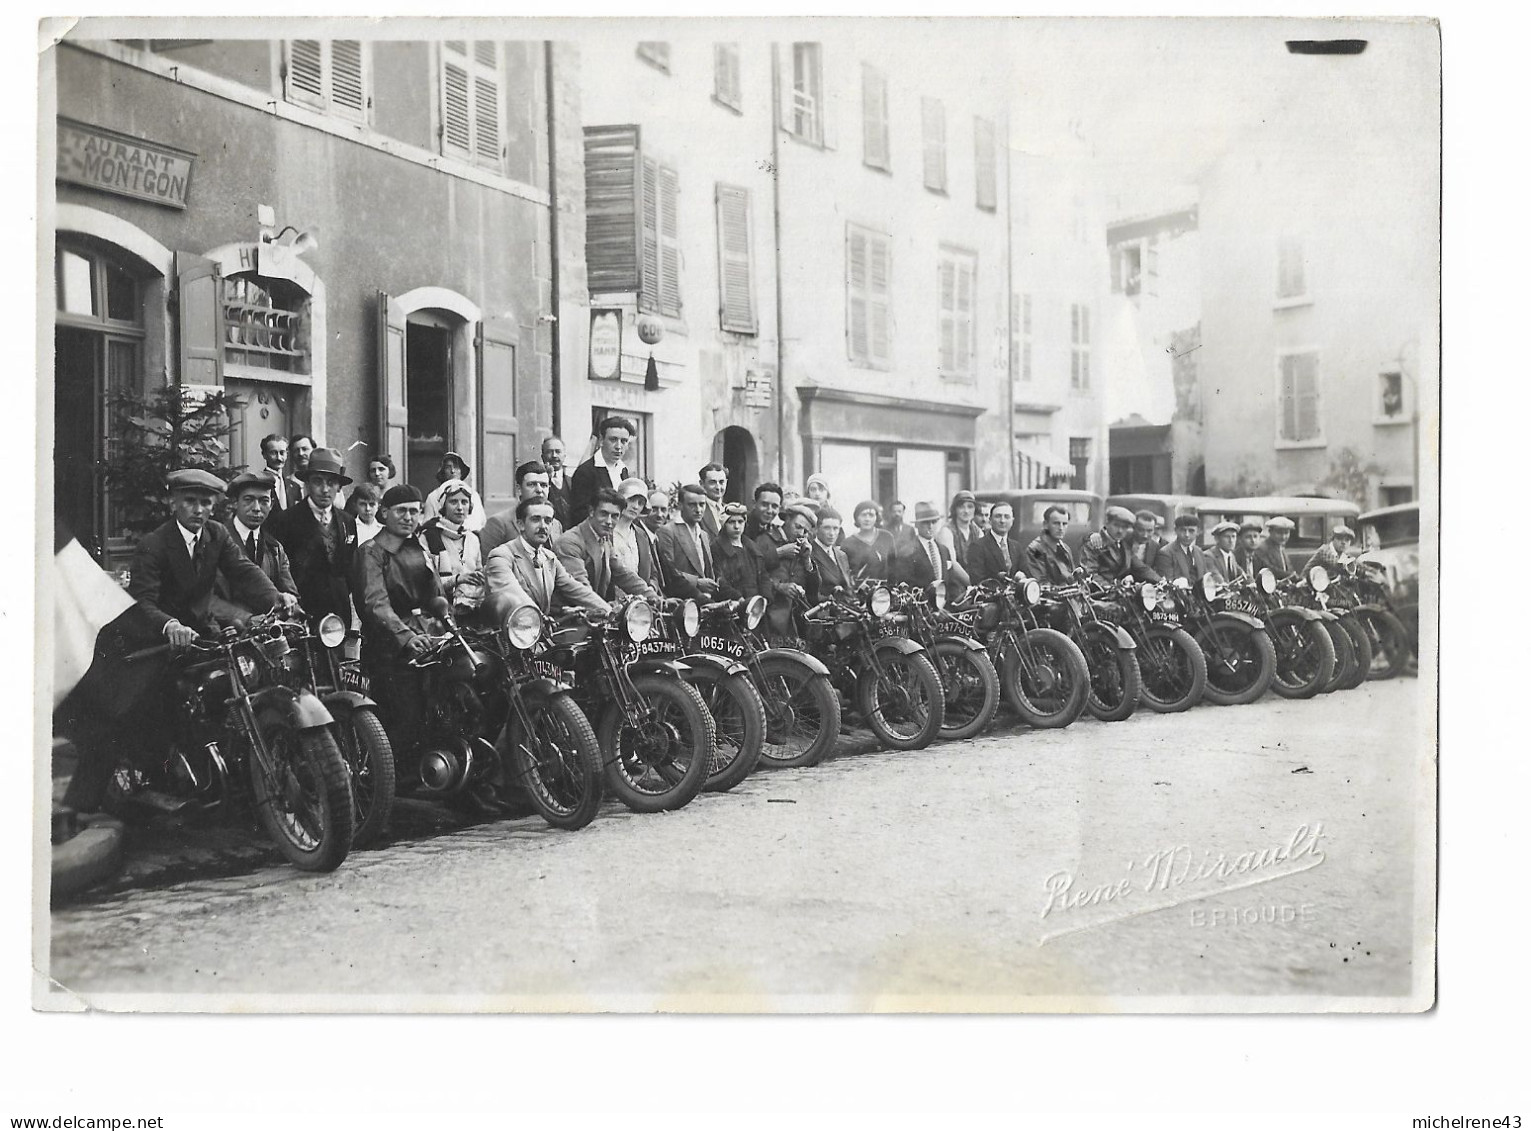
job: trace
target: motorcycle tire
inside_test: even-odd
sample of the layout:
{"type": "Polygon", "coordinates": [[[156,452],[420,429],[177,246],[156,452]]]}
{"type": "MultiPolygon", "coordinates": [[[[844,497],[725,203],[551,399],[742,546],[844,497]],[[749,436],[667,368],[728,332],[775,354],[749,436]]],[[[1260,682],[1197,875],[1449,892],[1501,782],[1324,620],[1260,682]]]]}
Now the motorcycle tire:
{"type": "Polygon", "coordinates": [[[943,739],[966,739],[981,733],[990,726],[998,709],[1000,695],[999,678],[992,661],[986,652],[969,648],[962,641],[936,641],[930,653],[941,679],[944,703],[943,721],[938,736],[943,739]]]}
{"type": "Polygon", "coordinates": [[[1157,713],[1180,713],[1199,703],[1205,691],[1207,676],[1206,659],[1191,635],[1183,629],[1154,626],[1146,630],[1146,647],[1140,644],[1138,660],[1142,674],[1141,703],[1157,713]]]}
{"type": "Polygon", "coordinates": [[[1087,660],[1077,644],[1067,636],[1053,629],[1037,628],[1025,633],[1021,640],[1026,662],[1011,648],[1006,649],[1002,658],[1002,688],[1007,703],[1027,725],[1040,729],[1058,729],[1072,724],[1085,710],[1090,693],[1091,683],[1087,660]]]}
{"type": "Polygon", "coordinates": [[[603,797],[600,747],[588,718],[566,692],[556,692],[546,697],[528,697],[525,708],[534,733],[524,735],[514,712],[506,734],[515,781],[547,825],[564,830],[577,830],[589,825],[598,812],[603,797]]]}
{"type": "Polygon", "coordinates": [[[619,703],[611,703],[603,713],[597,733],[602,754],[606,785],[628,808],[636,812],[648,813],[679,809],[700,794],[709,773],[715,741],[713,720],[698,690],[680,680],[653,674],[633,676],[632,684],[639,700],[649,709],[640,727],[628,726],[619,703]]]}
{"type": "Polygon", "coordinates": [[[351,794],[349,771],[329,728],[313,728],[300,731],[278,711],[262,711],[256,718],[272,760],[274,780],[268,780],[252,750],[249,761],[253,803],[260,822],[282,855],[299,870],[321,872],[334,871],[345,859],[353,843],[355,807],[351,794]]]}
{"type": "Polygon", "coordinates": [[[1393,678],[1406,671],[1411,652],[1409,633],[1402,621],[1389,610],[1375,608],[1356,609],[1355,615],[1366,629],[1373,648],[1373,661],[1366,677],[1369,681],[1393,678]]]}
{"type": "Polygon", "coordinates": [[[1207,679],[1204,695],[1205,702],[1220,706],[1243,705],[1256,701],[1270,689],[1276,673],[1276,652],[1267,632],[1237,620],[1215,616],[1196,633],[1196,640],[1206,659],[1207,679]]]}
{"type": "Polygon", "coordinates": [[[1332,637],[1324,626],[1326,622],[1304,620],[1293,610],[1279,610],[1270,619],[1267,629],[1277,653],[1276,675],[1271,687],[1277,695],[1288,699],[1311,699],[1322,691],[1332,679],[1336,665],[1336,656],[1332,637]]]}
{"type": "Polygon", "coordinates": [[[765,709],[761,696],[748,676],[740,674],[719,678],[718,673],[704,669],[693,669],[686,678],[700,693],[713,719],[715,736],[713,759],[703,792],[726,792],[744,780],[758,765],[765,738],[766,724],[765,709]]]}
{"type": "Polygon", "coordinates": [[[1085,629],[1085,640],[1077,643],[1086,659],[1090,676],[1090,687],[1085,708],[1095,719],[1105,722],[1123,721],[1134,713],[1140,700],[1142,679],[1139,662],[1135,650],[1120,647],[1113,632],[1105,625],[1085,629]]]}
{"type": "Polygon", "coordinates": [[[944,702],[941,679],[928,656],[920,653],[903,653],[884,648],[879,658],[887,677],[880,681],[871,669],[859,673],[856,685],[856,703],[867,725],[885,748],[908,751],[926,748],[939,735],[944,719],[944,702]]]}
{"type": "Polygon", "coordinates": [[[353,848],[367,847],[377,843],[387,830],[396,793],[396,769],[391,743],[374,710],[366,707],[353,709],[334,702],[330,706],[337,745],[349,771],[353,802],[355,806],[353,848]]]}
{"type": "Polygon", "coordinates": [[[838,737],[841,723],[840,699],[828,677],[790,659],[772,657],[760,661],[760,689],[766,715],[766,733],[761,752],[761,764],[774,768],[807,767],[818,765],[832,748],[838,737]]]}
{"type": "Polygon", "coordinates": [[[1374,651],[1370,637],[1364,625],[1351,611],[1341,615],[1339,622],[1349,637],[1355,654],[1355,669],[1341,685],[1340,690],[1352,690],[1366,682],[1374,661],[1374,651]]]}
{"type": "Polygon", "coordinates": [[[1330,679],[1323,689],[1325,695],[1341,689],[1354,676],[1357,662],[1354,648],[1349,634],[1339,620],[1327,620],[1322,623],[1333,644],[1336,660],[1333,672],[1330,679]]]}

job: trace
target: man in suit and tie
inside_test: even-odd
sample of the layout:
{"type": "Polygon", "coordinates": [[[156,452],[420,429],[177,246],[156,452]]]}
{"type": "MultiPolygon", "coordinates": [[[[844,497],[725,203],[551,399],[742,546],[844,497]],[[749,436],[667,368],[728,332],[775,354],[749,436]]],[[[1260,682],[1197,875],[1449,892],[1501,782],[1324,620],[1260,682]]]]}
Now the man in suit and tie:
{"type": "Polygon", "coordinates": [[[1134,515],[1134,527],[1131,538],[1131,553],[1136,561],[1150,567],[1154,566],[1159,553],[1167,544],[1158,534],[1161,519],[1153,511],[1141,510],[1134,515]]]}
{"type": "Polygon", "coordinates": [[[1210,569],[1220,582],[1231,583],[1245,579],[1249,576],[1247,572],[1238,561],[1235,546],[1240,533],[1239,525],[1231,521],[1224,521],[1217,524],[1212,531],[1216,546],[1206,554],[1210,569]]]}
{"type": "Polygon", "coordinates": [[[350,629],[352,622],[350,578],[356,546],[355,520],[334,503],[340,487],[353,482],[345,473],[342,455],[333,448],[317,448],[311,453],[305,473],[306,498],[272,520],[273,532],[287,552],[294,581],[305,611],[316,620],[332,613],[350,629]]]}
{"type": "Polygon", "coordinates": [[[625,455],[636,434],[636,429],[632,422],[620,416],[612,416],[601,419],[596,430],[599,446],[598,450],[575,470],[570,483],[569,498],[570,521],[576,523],[583,521],[593,504],[595,491],[602,487],[619,489],[621,483],[632,475],[624,463],[625,455]]]}
{"type": "MultiPolygon", "coordinates": [[[[848,558],[838,544],[843,523],[840,513],[826,502],[818,509],[815,533],[810,549],[809,562],[800,570],[794,570],[795,579],[801,579],[811,604],[828,599],[836,590],[853,591],[855,587],[848,558]]],[[[799,510],[791,513],[800,515],[805,512],[799,510]]]]}
{"type": "Polygon", "coordinates": [[[700,485],[691,484],[681,488],[680,519],[662,526],[658,532],[658,549],[667,584],[667,596],[707,601],[714,599],[718,589],[711,548],[711,537],[702,522],[708,496],[700,485]]]}
{"type": "Polygon", "coordinates": [[[300,481],[288,475],[286,471],[288,444],[286,437],[278,434],[269,434],[261,440],[261,451],[267,470],[273,481],[273,495],[272,512],[277,513],[287,509],[303,497],[303,488],[300,481]]]}
{"type": "Polygon", "coordinates": [[[1266,538],[1251,554],[1251,573],[1257,575],[1260,568],[1270,568],[1279,581],[1295,575],[1296,567],[1286,549],[1286,545],[1296,525],[1291,520],[1283,516],[1274,516],[1265,523],[1266,538]]]}
{"type": "Polygon", "coordinates": [[[915,504],[913,537],[907,537],[895,548],[890,565],[889,580],[894,583],[911,584],[922,590],[939,580],[946,584],[948,597],[955,600],[968,585],[970,578],[963,566],[957,563],[950,549],[935,538],[935,528],[942,515],[932,503],[922,501],[915,504]]]}
{"type": "Polygon", "coordinates": [[[1260,523],[1253,521],[1245,521],[1239,526],[1235,551],[1235,557],[1240,567],[1252,577],[1257,576],[1253,563],[1253,555],[1259,544],[1262,531],[1260,523]]]}
{"type": "Polygon", "coordinates": [[[603,488],[597,491],[591,512],[584,522],[553,540],[553,549],[559,560],[574,578],[589,585],[594,592],[609,602],[615,590],[656,600],[661,596],[616,554],[613,539],[618,518],[624,507],[624,501],[616,491],[603,488]]]}
{"type": "Polygon", "coordinates": [[[1026,547],[1026,569],[1031,576],[1046,585],[1067,585],[1073,583],[1076,564],[1071,550],[1064,540],[1069,522],[1068,512],[1065,507],[1056,504],[1046,507],[1043,513],[1044,531],[1026,547]]]}
{"type": "MultiPolygon", "coordinates": [[[[269,474],[246,472],[234,478],[228,485],[228,494],[234,512],[226,525],[236,545],[247,559],[255,563],[282,593],[297,594],[286,552],[281,544],[264,529],[272,507],[273,481],[269,474]]],[[[227,582],[221,578],[214,584],[218,601],[228,601],[230,597],[227,582]]]]}
{"type": "Polygon", "coordinates": [[[706,494],[706,504],[702,518],[703,524],[712,538],[716,539],[721,530],[726,516],[724,510],[728,476],[728,470],[720,463],[710,462],[698,471],[699,481],[706,494]]]}
{"type": "Polygon", "coordinates": [[[547,497],[554,505],[555,517],[563,529],[571,527],[569,508],[570,479],[563,465],[565,449],[562,439],[556,436],[549,436],[543,440],[541,447],[541,461],[547,470],[549,480],[547,497]]]}
{"type": "Polygon", "coordinates": [[[1175,540],[1160,550],[1154,563],[1155,569],[1167,580],[1172,582],[1178,578],[1184,578],[1194,586],[1199,584],[1202,576],[1213,569],[1199,543],[1200,521],[1195,515],[1182,514],[1174,520],[1175,540]]]}
{"type": "MultiPolygon", "coordinates": [[[[513,540],[522,533],[519,522],[516,517],[517,507],[511,507],[490,517],[478,533],[480,553],[484,561],[494,549],[513,540]]],[[[528,499],[550,501],[550,480],[548,468],[537,460],[521,463],[516,470],[517,504],[528,499]]],[[[556,516],[557,510],[555,505],[555,516],[551,536],[555,538],[564,532],[565,527],[556,516]]]]}
{"type": "Polygon", "coordinates": [[[549,546],[554,516],[552,504],[545,500],[528,498],[518,504],[517,517],[523,534],[496,549],[486,559],[485,571],[489,605],[495,616],[501,618],[518,607],[533,603],[546,615],[564,606],[575,605],[601,612],[610,612],[611,606],[585,583],[572,576],[549,546]]]}
{"type": "Polygon", "coordinates": [[[969,545],[967,569],[974,583],[991,580],[1012,578],[1018,571],[1023,571],[1028,567],[1025,552],[1020,540],[1013,534],[1014,513],[1012,504],[1000,500],[992,506],[990,513],[990,529],[981,536],[975,537],[969,545]]]}

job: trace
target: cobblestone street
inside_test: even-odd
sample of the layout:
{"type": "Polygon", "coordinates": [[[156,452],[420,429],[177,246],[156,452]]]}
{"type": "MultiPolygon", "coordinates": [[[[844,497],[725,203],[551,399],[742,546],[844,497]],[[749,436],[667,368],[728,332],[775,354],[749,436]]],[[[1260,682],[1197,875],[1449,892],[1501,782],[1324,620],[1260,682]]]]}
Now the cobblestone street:
{"type": "Polygon", "coordinates": [[[385,1007],[402,994],[474,995],[470,1007],[664,1009],[1002,1009],[1045,1007],[1048,998],[1404,996],[1414,983],[1411,948],[1417,827],[1430,828],[1432,814],[1415,815],[1419,681],[1409,677],[1296,703],[1270,697],[1255,705],[1100,724],[1086,719],[1061,732],[1014,730],[918,752],[847,754],[814,769],[758,773],[728,795],[706,795],[679,813],[638,817],[611,803],[587,830],[563,834],[532,818],[439,832],[353,855],[335,874],[316,877],[273,865],[122,890],[53,912],[52,978],[84,997],[114,993],[370,995],[370,1001],[327,999],[334,1008],[385,1007]]]}

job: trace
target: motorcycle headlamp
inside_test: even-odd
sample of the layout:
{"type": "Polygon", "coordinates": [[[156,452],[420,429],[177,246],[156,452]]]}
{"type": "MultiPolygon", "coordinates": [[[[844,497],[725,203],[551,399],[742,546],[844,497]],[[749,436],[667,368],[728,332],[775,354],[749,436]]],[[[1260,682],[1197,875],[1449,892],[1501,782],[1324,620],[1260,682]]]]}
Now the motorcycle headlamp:
{"type": "Polygon", "coordinates": [[[743,617],[746,628],[752,631],[759,625],[764,616],[767,609],[767,603],[764,597],[756,595],[748,599],[744,606],[743,617]]]}
{"type": "Polygon", "coordinates": [[[1258,574],[1258,583],[1260,588],[1265,594],[1270,595],[1275,594],[1277,587],[1277,580],[1272,570],[1268,568],[1262,568],[1258,574]]]}
{"type": "Polygon", "coordinates": [[[1039,581],[1034,578],[1027,578],[1018,582],[1017,591],[1023,604],[1030,606],[1038,604],[1041,598],[1041,587],[1039,581]]]}
{"type": "Polygon", "coordinates": [[[626,634],[631,642],[640,643],[648,639],[652,631],[654,615],[652,607],[643,599],[636,599],[629,603],[623,614],[623,623],[626,634]]]}
{"type": "Polygon", "coordinates": [[[1203,574],[1201,577],[1201,588],[1203,596],[1206,600],[1210,601],[1215,599],[1217,594],[1217,580],[1210,574],[1203,574]]]}
{"type": "Polygon", "coordinates": [[[333,614],[327,614],[321,620],[318,627],[318,636],[321,643],[326,649],[332,649],[341,645],[345,638],[345,626],[339,617],[333,614]]]}
{"type": "Polygon", "coordinates": [[[535,605],[527,604],[513,610],[506,618],[505,631],[512,646],[520,650],[528,650],[534,646],[542,634],[544,620],[540,609],[535,605]]]}
{"type": "Polygon", "coordinates": [[[1140,596],[1143,608],[1147,611],[1151,611],[1158,605],[1160,598],[1160,592],[1157,586],[1151,583],[1143,583],[1140,592],[1140,596]]]}
{"type": "Polygon", "coordinates": [[[891,593],[886,587],[878,586],[873,591],[870,598],[870,609],[875,616],[882,617],[890,612],[892,605],[891,593]]]}
{"type": "Polygon", "coordinates": [[[680,609],[680,623],[685,636],[690,637],[697,635],[700,625],[700,608],[696,601],[687,598],[683,603],[680,609]]]}
{"type": "Polygon", "coordinates": [[[1322,565],[1315,565],[1310,570],[1308,574],[1309,583],[1315,592],[1322,593],[1328,589],[1330,584],[1330,577],[1328,572],[1322,565]]]}
{"type": "Polygon", "coordinates": [[[932,586],[932,598],[933,604],[936,609],[944,609],[947,601],[947,588],[944,581],[935,581],[932,586]]]}

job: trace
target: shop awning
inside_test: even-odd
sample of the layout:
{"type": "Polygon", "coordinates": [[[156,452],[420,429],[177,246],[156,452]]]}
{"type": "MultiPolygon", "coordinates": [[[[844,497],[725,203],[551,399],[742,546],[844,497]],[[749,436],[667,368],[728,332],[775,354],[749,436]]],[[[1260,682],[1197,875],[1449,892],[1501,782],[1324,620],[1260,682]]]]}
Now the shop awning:
{"type": "Polygon", "coordinates": [[[1016,439],[1017,489],[1044,488],[1057,485],[1072,478],[1073,468],[1067,457],[1056,452],[1052,448],[1034,441],[1024,441],[1016,439]]]}

